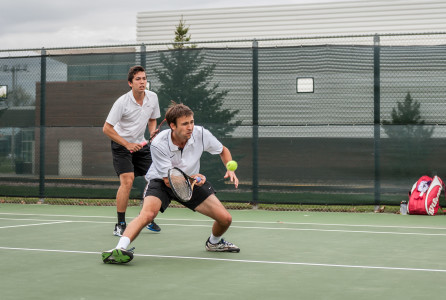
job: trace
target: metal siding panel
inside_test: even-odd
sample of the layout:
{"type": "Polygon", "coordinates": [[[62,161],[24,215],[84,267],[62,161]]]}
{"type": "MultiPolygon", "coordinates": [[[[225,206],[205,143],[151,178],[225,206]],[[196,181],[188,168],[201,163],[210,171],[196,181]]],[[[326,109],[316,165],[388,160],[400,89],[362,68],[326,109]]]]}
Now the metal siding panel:
{"type": "Polygon", "coordinates": [[[358,1],[325,3],[265,6],[188,10],[143,12],[137,13],[137,41],[146,43],[157,42],[168,42],[173,40],[175,27],[182,15],[190,29],[193,40],[216,40],[290,37],[316,35],[335,35],[408,32],[446,31],[446,1],[377,1],[358,1]]]}

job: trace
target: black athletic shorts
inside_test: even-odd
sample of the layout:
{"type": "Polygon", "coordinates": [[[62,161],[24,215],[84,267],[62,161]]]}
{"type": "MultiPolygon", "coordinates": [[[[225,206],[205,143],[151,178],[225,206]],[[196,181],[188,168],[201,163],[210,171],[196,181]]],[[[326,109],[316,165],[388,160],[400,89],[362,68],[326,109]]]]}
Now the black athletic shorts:
{"type": "Polygon", "coordinates": [[[211,184],[207,181],[201,186],[195,185],[193,191],[191,200],[184,202],[180,200],[175,196],[170,188],[166,186],[162,179],[154,179],[149,182],[146,187],[144,193],[144,198],[148,196],[154,196],[160,199],[162,203],[160,211],[164,212],[170,204],[171,200],[175,200],[179,202],[191,210],[195,211],[195,208],[211,195],[216,193],[211,184]]]}
{"type": "Polygon", "coordinates": [[[145,176],[152,162],[151,156],[150,149],[148,145],[146,145],[140,150],[132,153],[123,146],[111,140],[111,146],[113,161],[114,168],[118,176],[123,173],[134,172],[135,177],[140,176],[145,176]]]}

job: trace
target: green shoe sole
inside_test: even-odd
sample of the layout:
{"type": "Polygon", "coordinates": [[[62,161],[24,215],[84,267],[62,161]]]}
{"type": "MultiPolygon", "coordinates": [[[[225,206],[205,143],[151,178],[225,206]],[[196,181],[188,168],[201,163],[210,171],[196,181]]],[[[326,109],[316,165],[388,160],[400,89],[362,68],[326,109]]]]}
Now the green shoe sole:
{"type": "Polygon", "coordinates": [[[102,259],[104,263],[111,264],[119,264],[126,263],[130,262],[133,258],[133,253],[129,251],[122,249],[112,249],[114,250],[103,252],[102,255],[102,259]]]}

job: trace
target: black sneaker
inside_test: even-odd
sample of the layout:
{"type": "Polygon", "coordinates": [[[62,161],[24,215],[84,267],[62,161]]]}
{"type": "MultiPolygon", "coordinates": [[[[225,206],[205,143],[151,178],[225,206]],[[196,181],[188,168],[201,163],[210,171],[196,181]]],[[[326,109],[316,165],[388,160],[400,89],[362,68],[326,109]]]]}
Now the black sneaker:
{"type": "Polygon", "coordinates": [[[126,263],[130,262],[133,258],[133,252],[134,248],[132,248],[128,250],[124,249],[113,249],[102,253],[102,259],[104,263],[109,264],[119,264],[126,263]]]}
{"type": "Polygon", "coordinates": [[[115,223],[115,228],[113,232],[113,233],[115,236],[119,236],[121,237],[124,232],[126,228],[126,223],[117,223],[116,225],[115,223]]]}
{"type": "Polygon", "coordinates": [[[216,252],[240,252],[240,248],[239,248],[235,245],[231,243],[226,241],[222,238],[218,243],[214,244],[212,244],[208,238],[205,245],[207,251],[216,252]]]}
{"type": "Polygon", "coordinates": [[[148,224],[146,228],[154,232],[160,232],[161,230],[161,228],[153,221],[149,224],[148,224]]]}

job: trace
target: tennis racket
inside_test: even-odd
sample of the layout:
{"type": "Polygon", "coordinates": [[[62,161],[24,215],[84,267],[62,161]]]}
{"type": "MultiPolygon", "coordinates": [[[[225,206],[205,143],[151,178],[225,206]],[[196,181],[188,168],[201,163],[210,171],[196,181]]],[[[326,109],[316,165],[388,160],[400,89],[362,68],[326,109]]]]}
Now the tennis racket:
{"type": "Polygon", "coordinates": [[[186,202],[190,200],[192,196],[193,188],[196,182],[201,182],[201,177],[194,178],[189,176],[182,171],[178,168],[174,167],[168,171],[168,178],[170,186],[175,196],[180,200],[186,202]]]}
{"type": "MultiPolygon", "coordinates": [[[[146,141],[141,142],[139,145],[141,145],[143,147],[149,143],[146,141]]],[[[135,151],[130,151],[132,153],[135,151]]]]}
{"type": "Polygon", "coordinates": [[[160,129],[162,126],[166,121],[166,119],[164,119],[159,125],[152,135],[149,140],[149,143],[160,131],[160,129]]]}
{"type": "MultiPolygon", "coordinates": [[[[144,141],[139,144],[143,147],[146,145],[159,133],[160,129],[162,126],[166,121],[166,119],[164,119],[159,125],[150,138],[149,141],[144,141]]],[[[133,153],[133,151],[129,151],[132,153],[133,153]]]]}

